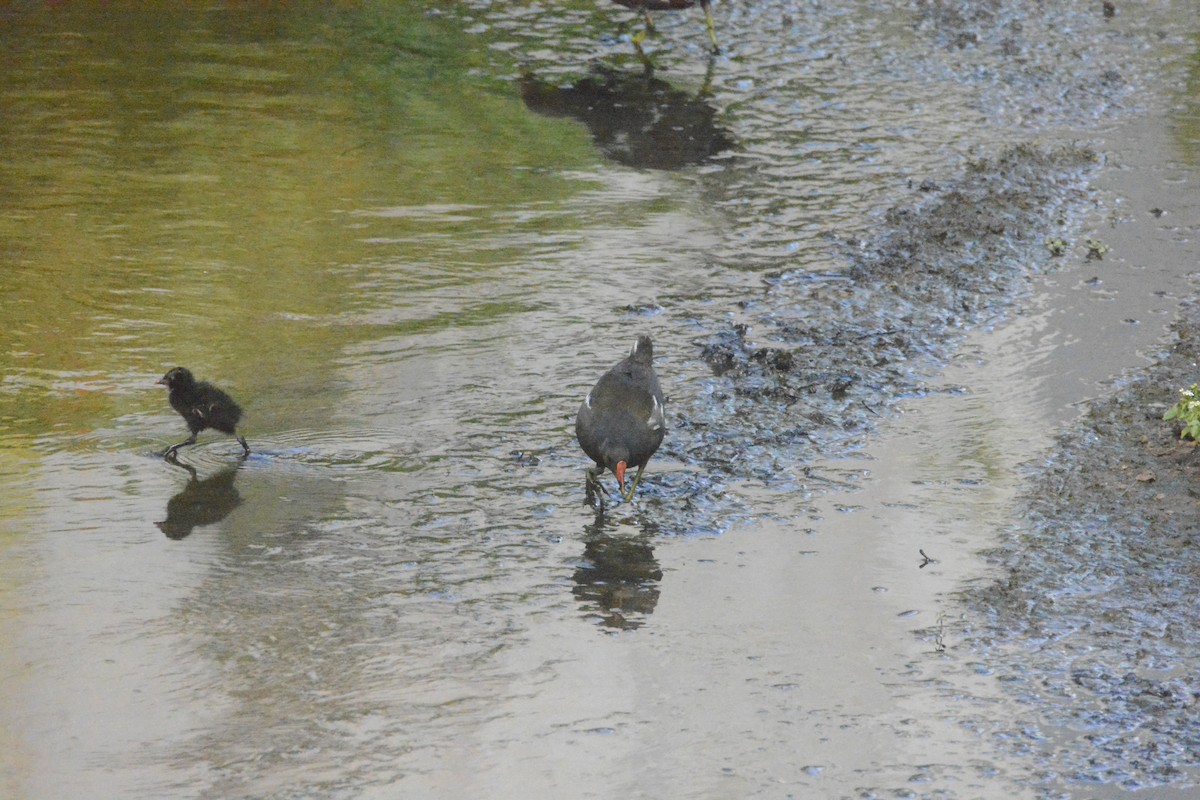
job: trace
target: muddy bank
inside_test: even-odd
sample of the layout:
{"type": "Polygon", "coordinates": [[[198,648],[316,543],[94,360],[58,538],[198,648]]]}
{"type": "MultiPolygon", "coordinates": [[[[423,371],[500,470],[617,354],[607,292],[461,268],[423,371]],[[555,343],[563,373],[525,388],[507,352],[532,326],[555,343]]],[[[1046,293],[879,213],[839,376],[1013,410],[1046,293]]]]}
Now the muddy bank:
{"type": "Polygon", "coordinates": [[[710,471],[796,489],[822,484],[805,465],[818,457],[841,457],[856,450],[895,403],[924,393],[967,330],[1002,319],[1028,288],[1028,279],[1055,264],[1051,243],[1067,233],[1071,216],[1086,196],[1086,178],[1098,164],[1092,150],[1076,146],[1049,148],[1018,144],[993,157],[968,164],[962,177],[939,184],[929,180],[913,188],[913,201],[889,210],[879,233],[870,241],[833,241],[849,265],[840,273],[778,272],[766,276],[763,296],[742,301],[738,323],[700,339],[703,356],[717,377],[707,395],[677,418],[672,446],[681,459],[699,458],[710,471]]]}
{"type": "Polygon", "coordinates": [[[1003,749],[1016,748],[1040,762],[1048,782],[1117,784],[1128,789],[1194,781],[1183,769],[1200,765],[1200,730],[1195,723],[1200,691],[1200,631],[1196,601],[1200,558],[1200,457],[1192,443],[1179,440],[1177,424],[1162,421],[1163,412],[1178,398],[1178,389],[1196,380],[1200,349],[1200,306],[1188,304],[1176,326],[1177,341],[1157,363],[1127,380],[1061,435],[1054,450],[1028,483],[1014,514],[1015,522],[989,557],[1001,571],[998,580],[967,590],[962,599],[968,611],[965,641],[1012,696],[1028,708],[1029,727],[995,732],[995,743],[1003,749]]]}

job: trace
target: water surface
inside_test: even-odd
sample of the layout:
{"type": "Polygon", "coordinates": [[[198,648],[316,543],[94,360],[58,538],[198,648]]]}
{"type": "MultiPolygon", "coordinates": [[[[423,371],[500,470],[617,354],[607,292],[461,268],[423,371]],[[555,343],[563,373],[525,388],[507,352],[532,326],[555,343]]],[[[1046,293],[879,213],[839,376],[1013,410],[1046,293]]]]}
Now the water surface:
{"type": "Polygon", "coordinates": [[[977,553],[1001,524],[1024,463],[1102,382],[1151,353],[1187,284],[1197,147],[1194,108],[1166,94],[1195,22],[1184,7],[1108,20],[1085,3],[961,19],[940,6],[898,9],[892,3],[717,5],[724,54],[710,59],[699,11],[659,15],[652,77],[630,47],[625,9],[575,1],[561,4],[372,4],[325,9],[55,9],[4,12],[0,240],[0,625],[1,788],[6,796],[241,797],[831,796],[1034,797],[1045,763],[990,744],[966,719],[1020,729],[1027,714],[982,675],[965,708],[938,673],[963,666],[928,634],[958,588],[987,570],[977,553]],[[870,411],[875,421],[828,451],[801,431],[784,444],[748,441],[739,457],[737,387],[704,360],[704,343],[736,326],[821,318],[824,293],[793,288],[845,283],[845,242],[872,242],[892,204],[919,204],[922,180],[952,181],[964,160],[1027,141],[1070,142],[1083,136],[1108,159],[1091,212],[1079,196],[1061,229],[1074,246],[1087,230],[1113,245],[1099,264],[1076,245],[1060,265],[1040,259],[982,327],[963,326],[911,366],[929,389],[870,411]],[[651,333],[675,426],[637,501],[598,515],[582,503],[583,461],[571,433],[578,398],[642,331],[651,333]],[[186,435],[154,380],[180,363],[226,388],[243,404],[253,456],[240,463],[234,441],[209,433],[173,467],[155,454],[186,435]],[[546,99],[600,85],[620,125],[581,121],[546,99]],[[675,126],[620,115],[623,102],[680,115],[675,126]],[[655,149],[665,130],[682,130],[668,158],[655,149]],[[716,464],[708,430],[732,435],[716,464]]]}

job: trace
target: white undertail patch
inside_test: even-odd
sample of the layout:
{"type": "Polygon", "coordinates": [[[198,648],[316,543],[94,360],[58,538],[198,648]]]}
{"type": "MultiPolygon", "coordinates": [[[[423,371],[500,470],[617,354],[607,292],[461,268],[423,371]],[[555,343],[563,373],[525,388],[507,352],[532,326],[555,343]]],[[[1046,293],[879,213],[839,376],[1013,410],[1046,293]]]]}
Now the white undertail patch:
{"type": "Polygon", "coordinates": [[[652,395],[653,407],[651,414],[647,420],[647,424],[651,430],[657,431],[663,427],[664,417],[663,408],[657,397],[652,395]]]}

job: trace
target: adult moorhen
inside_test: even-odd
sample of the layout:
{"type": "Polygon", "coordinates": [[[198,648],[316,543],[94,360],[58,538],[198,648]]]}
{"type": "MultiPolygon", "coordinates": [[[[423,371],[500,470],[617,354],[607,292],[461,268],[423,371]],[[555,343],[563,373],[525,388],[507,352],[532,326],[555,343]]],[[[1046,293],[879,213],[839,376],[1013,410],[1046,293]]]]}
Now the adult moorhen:
{"type": "Polygon", "coordinates": [[[626,502],[632,498],[647,463],[660,445],[665,434],[663,393],[652,365],[653,349],[650,337],[641,334],[634,344],[628,356],[605,373],[586,396],[578,411],[576,422],[576,436],[584,452],[595,461],[597,466],[588,470],[587,484],[590,492],[606,467],[613,472],[626,502]],[[625,471],[631,467],[637,467],[637,473],[627,490],[625,486],[625,471]]]}
{"type": "Polygon", "coordinates": [[[195,444],[198,433],[209,428],[235,436],[243,448],[243,457],[249,455],[250,450],[245,439],[236,433],[236,427],[242,415],[242,409],[228,394],[207,382],[197,381],[188,369],[177,366],[164,375],[157,383],[168,387],[170,404],[184,419],[191,433],[188,439],[165,449],[163,457],[173,458],[181,447],[195,444]]]}
{"type": "MultiPolygon", "coordinates": [[[[695,5],[696,0],[612,0],[613,2],[635,11],[641,11],[644,16],[646,28],[634,35],[633,40],[636,48],[641,52],[641,43],[653,28],[649,12],[661,10],[679,10],[691,8],[695,5]]],[[[720,51],[715,34],[715,28],[711,8],[711,0],[699,0],[705,15],[707,29],[712,47],[712,52],[717,55],[720,51]]]]}

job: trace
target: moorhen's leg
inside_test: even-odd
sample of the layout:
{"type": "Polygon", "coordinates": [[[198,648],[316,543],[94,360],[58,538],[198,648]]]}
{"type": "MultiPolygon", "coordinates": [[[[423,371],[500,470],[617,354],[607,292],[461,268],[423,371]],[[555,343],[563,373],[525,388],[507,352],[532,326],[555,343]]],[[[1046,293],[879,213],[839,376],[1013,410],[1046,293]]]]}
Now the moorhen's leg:
{"type": "Polygon", "coordinates": [[[586,470],[585,489],[585,504],[602,511],[604,507],[604,498],[607,493],[607,491],[600,479],[600,472],[602,468],[596,467],[590,467],[586,470]],[[599,503],[597,506],[597,497],[599,497],[599,503]],[[599,494],[596,492],[599,488],[599,494]]]}
{"type": "Polygon", "coordinates": [[[590,491],[599,488],[604,493],[608,493],[600,479],[601,473],[603,468],[595,466],[586,469],[586,484],[590,491]]]}
{"type": "Polygon", "coordinates": [[[637,53],[638,57],[641,61],[645,70],[649,73],[653,68],[653,64],[642,47],[641,43],[646,37],[646,32],[643,30],[634,35],[631,39],[637,53]]]}
{"type": "Polygon", "coordinates": [[[711,0],[701,0],[701,4],[706,18],[706,25],[712,46],[712,52],[719,55],[720,51],[715,35],[715,27],[711,9],[711,0]]]}
{"type": "Polygon", "coordinates": [[[249,447],[244,437],[240,435],[235,434],[237,440],[243,448],[243,458],[247,457],[251,452],[249,447]]]}
{"type": "Polygon", "coordinates": [[[195,444],[197,440],[197,434],[192,434],[187,440],[171,446],[166,449],[162,454],[164,458],[174,458],[181,447],[187,446],[195,444]]]}
{"type": "Polygon", "coordinates": [[[644,464],[638,468],[638,469],[628,488],[623,495],[623,499],[627,502],[631,500],[636,489],[639,483],[643,473],[645,466],[644,464]]]}

